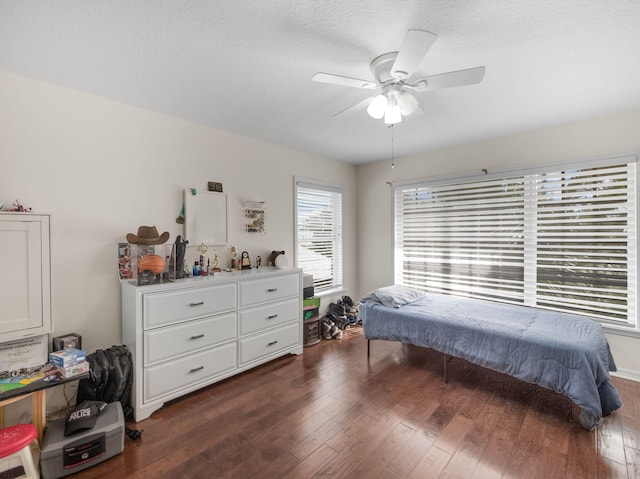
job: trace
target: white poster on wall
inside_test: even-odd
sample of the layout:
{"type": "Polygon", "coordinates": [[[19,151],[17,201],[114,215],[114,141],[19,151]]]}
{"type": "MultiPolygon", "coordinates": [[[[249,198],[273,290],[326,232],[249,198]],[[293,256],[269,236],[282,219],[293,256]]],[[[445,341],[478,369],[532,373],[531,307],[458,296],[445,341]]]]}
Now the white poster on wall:
{"type": "Polygon", "coordinates": [[[227,195],[219,192],[197,191],[190,189],[186,189],[184,198],[185,214],[185,239],[189,241],[192,245],[202,244],[211,245],[223,245],[227,243],[227,195]]]}

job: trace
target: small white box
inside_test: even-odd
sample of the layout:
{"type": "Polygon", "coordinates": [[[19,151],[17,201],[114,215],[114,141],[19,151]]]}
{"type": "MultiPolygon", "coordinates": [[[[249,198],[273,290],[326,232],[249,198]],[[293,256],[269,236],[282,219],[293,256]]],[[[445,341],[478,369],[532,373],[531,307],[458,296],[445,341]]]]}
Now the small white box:
{"type": "Polygon", "coordinates": [[[43,365],[47,363],[48,339],[48,335],[42,335],[23,339],[0,343],[0,371],[10,371],[35,367],[43,365]]]}
{"type": "Polygon", "coordinates": [[[58,371],[60,372],[62,376],[66,378],[75,376],[80,374],[85,373],[90,371],[90,364],[86,361],[73,365],[65,367],[57,367],[58,371]]]}
{"type": "Polygon", "coordinates": [[[49,354],[49,361],[57,367],[63,367],[72,366],[86,361],[86,355],[85,351],[77,349],[63,349],[65,350],[53,352],[49,354]]]}

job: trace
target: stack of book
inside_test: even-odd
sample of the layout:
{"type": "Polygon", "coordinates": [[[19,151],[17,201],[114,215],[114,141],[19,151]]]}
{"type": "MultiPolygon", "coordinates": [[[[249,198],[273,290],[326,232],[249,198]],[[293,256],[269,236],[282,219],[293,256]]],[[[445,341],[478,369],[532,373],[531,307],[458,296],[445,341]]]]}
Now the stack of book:
{"type": "Polygon", "coordinates": [[[64,349],[64,350],[53,352],[49,354],[49,362],[56,366],[61,375],[66,378],[75,376],[84,373],[89,372],[90,368],[89,364],[86,360],[86,355],[85,351],[78,349],[64,349]]]}

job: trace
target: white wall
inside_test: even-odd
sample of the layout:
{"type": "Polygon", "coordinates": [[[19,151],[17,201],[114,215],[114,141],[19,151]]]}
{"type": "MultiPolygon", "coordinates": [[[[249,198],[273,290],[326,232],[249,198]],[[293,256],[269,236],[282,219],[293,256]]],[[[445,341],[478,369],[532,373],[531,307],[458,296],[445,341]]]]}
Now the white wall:
{"type": "MultiPolygon", "coordinates": [[[[355,298],[392,280],[391,268],[390,181],[477,173],[482,169],[497,170],[639,152],[640,110],[400,159],[392,171],[389,161],[356,167],[132,107],[5,72],[0,72],[0,200],[9,206],[16,198],[35,211],[52,214],[52,300],[56,334],[75,332],[82,334],[85,348],[89,351],[121,343],[119,283],[116,266],[117,243],[140,225],[156,225],[160,231],[170,231],[172,241],[183,229],[175,220],[182,204],[182,190],[187,187],[206,189],[206,181],[221,181],[230,201],[229,218],[230,244],[264,258],[273,248],[293,253],[293,176],[301,176],[341,183],[345,186],[345,292],[355,298]],[[244,233],[240,206],[246,200],[265,200],[268,210],[267,235],[253,236],[244,233]]],[[[640,379],[640,357],[633,352],[640,346],[640,338],[608,335],[621,372],[640,379]]]]}
{"type": "MultiPolygon", "coordinates": [[[[264,264],[271,250],[283,250],[294,256],[293,176],[301,176],[340,183],[345,186],[345,286],[348,291],[356,288],[355,167],[349,165],[173,118],[0,71],[0,199],[8,208],[15,199],[35,211],[51,214],[52,260],[52,305],[56,334],[76,332],[83,336],[83,348],[89,351],[121,343],[120,287],[117,275],[117,244],[141,225],[156,225],[160,232],[170,231],[172,243],[183,228],[175,220],[181,210],[183,190],[188,186],[206,190],[207,181],[221,181],[229,198],[229,242],[242,251],[247,249],[252,260],[261,254],[264,264]],[[250,235],[244,232],[241,205],[246,200],[266,201],[267,210],[267,235],[250,235]]],[[[227,257],[227,251],[218,251],[222,259],[227,257]]]]}
{"type": "MultiPolygon", "coordinates": [[[[395,168],[391,169],[391,161],[386,161],[357,167],[358,243],[358,298],[375,288],[393,283],[392,261],[391,188],[387,182],[396,182],[426,178],[441,178],[472,175],[480,175],[483,168],[491,172],[529,167],[542,164],[564,163],[576,160],[592,159],[629,154],[637,154],[640,150],[640,109],[594,119],[446,149],[395,159],[395,168]]],[[[636,352],[640,347],[640,337],[635,337],[607,334],[620,372],[623,376],[640,380],[640,357],[636,352]]],[[[400,141],[401,131],[395,136],[400,141]]]]}

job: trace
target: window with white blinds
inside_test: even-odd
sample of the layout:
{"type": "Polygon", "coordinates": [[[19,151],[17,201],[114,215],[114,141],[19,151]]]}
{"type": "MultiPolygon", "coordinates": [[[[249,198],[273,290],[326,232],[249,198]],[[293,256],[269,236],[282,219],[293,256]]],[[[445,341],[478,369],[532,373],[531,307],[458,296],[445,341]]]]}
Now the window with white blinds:
{"type": "Polygon", "coordinates": [[[343,256],[342,233],[342,204],[343,192],[341,187],[320,182],[296,179],[296,252],[297,266],[303,269],[305,274],[312,274],[314,278],[314,287],[317,292],[342,287],[343,256]]]}
{"type": "Polygon", "coordinates": [[[622,326],[637,327],[636,258],[636,158],[625,158],[611,161],[501,177],[487,176],[455,182],[438,182],[396,186],[394,194],[395,250],[395,282],[423,290],[533,306],[581,314],[622,326]]]}

